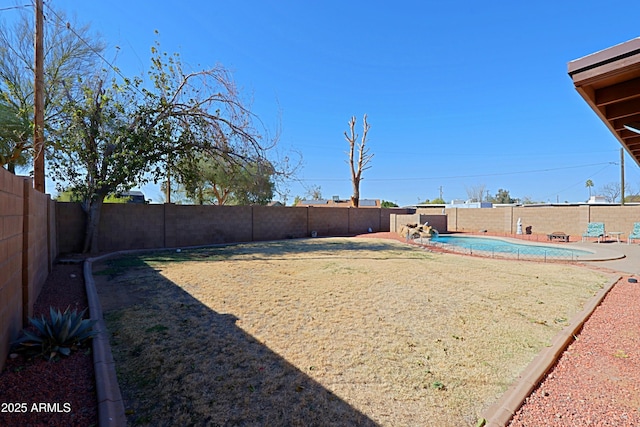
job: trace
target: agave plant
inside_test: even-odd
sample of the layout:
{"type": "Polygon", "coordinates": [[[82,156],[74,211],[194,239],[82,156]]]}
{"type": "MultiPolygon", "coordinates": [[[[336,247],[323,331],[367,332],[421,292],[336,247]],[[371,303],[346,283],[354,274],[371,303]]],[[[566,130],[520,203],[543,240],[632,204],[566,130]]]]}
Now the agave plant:
{"type": "Polygon", "coordinates": [[[24,336],[14,343],[17,347],[17,351],[23,351],[31,355],[40,355],[50,360],[59,355],[68,356],[71,352],[79,347],[87,340],[93,337],[97,333],[92,329],[97,321],[83,318],[86,309],[78,313],[77,310],[71,311],[67,308],[63,313],[50,306],[50,318],[46,319],[43,314],[40,319],[34,318],[29,319],[30,323],[37,329],[38,335],[27,330],[23,330],[24,336]]]}

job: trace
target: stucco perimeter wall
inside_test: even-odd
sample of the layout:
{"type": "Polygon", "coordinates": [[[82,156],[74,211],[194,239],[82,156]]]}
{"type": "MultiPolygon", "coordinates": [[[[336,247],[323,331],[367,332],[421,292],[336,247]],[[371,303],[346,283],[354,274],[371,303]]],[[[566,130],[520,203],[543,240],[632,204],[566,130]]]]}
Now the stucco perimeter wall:
{"type": "Polygon", "coordinates": [[[55,236],[55,214],[54,203],[48,195],[34,191],[31,179],[13,175],[0,166],[0,370],[2,369],[12,341],[16,339],[20,331],[27,323],[28,317],[33,315],[33,305],[40,292],[57,254],[57,248],[55,236]]]}
{"type": "Polygon", "coordinates": [[[461,208],[446,209],[447,218],[449,231],[474,232],[485,230],[489,232],[513,234],[517,232],[517,220],[521,219],[524,234],[527,227],[531,227],[532,234],[547,234],[556,231],[560,231],[573,236],[581,236],[585,231],[589,222],[604,222],[607,232],[618,231],[627,234],[632,230],[634,222],[640,222],[640,206],[635,205],[615,206],[582,205],[574,206],[503,207],[483,209],[461,208]]]}
{"type": "MultiPolygon", "coordinates": [[[[234,206],[201,206],[168,204],[160,205],[125,204],[104,204],[101,216],[99,235],[99,250],[103,252],[131,249],[195,246],[222,243],[275,240],[310,236],[313,230],[319,236],[333,236],[348,235],[389,230],[391,213],[406,213],[407,209],[365,208],[234,206]]],[[[85,216],[78,203],[56,203],[59,248],[61,253],[81,252],[84,233],[85,216]]]]}

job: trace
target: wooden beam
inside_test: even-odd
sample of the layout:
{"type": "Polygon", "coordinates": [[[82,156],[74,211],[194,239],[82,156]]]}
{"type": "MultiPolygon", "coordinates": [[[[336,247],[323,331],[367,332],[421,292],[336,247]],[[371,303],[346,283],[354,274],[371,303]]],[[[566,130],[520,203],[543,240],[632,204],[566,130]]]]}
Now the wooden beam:
{"type": "Polygon", "coordinates": [[[606,118],[610,121],[622,118],[627,118],[631,116],[637,115],[640,110],[640,99],[634,99],[630,100],[624,101],[618,103],[612,104],[606,106],[605,114],[606,118]]]}
{"type": "Polygon", "coordinates": [[[628,146],[636,144],[640,144],[640,135],[637,135],[637,137],[623,139],[624,144],[628,146]]]}
{"type": "Polygon", "coordinates": [[[640,122],[640,111],[638,111],[638,114],[632,115],[621,119],[609,120],[611,126],[615,131],[619,133],[623,131],[628,131],[623,125],[634,122],[640,122]]]}
{"type": "Polygon", "coordinates": [[[635,98],[640,97],[640,78],[636,78],[625,82],[595,90],[595,103],[599,106],[603,106],[635,98]]]}
{"type": "Polygon", "coordinates": [[[625,143],[626,146],[631,150],[633,150],[640,149],[640,141],[636,141],[638,142],[625,143]]]}

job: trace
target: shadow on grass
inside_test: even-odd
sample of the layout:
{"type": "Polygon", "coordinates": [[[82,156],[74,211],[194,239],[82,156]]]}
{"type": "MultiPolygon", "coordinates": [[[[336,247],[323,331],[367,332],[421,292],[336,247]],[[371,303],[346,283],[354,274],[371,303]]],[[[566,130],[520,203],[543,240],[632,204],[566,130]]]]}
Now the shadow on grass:
{"type": "Polygon", "coordinates": [[[137,261],[127,261],[137,268],[134,276],[121,275],[97,276],[96,282],[109,332],[129,425],[320,426],[334,425],[373,426],[377,424],[236,325],[236,316],[214,311],[150,267],[144,267],[137,261]]]}

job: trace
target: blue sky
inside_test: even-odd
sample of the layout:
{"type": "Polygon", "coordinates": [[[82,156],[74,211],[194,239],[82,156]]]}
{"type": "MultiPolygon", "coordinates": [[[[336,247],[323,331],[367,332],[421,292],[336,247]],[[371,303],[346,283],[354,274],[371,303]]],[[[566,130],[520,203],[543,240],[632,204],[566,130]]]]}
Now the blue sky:
{"type": "MultiPolygon", "coordinates": [[[[297,180],[288,184],[288,203],[311,187],[320,186],[323,197],[350,197],[351,187],[344,135],[351,115],[357,116],[359,133],[365,112],[371,127],[368,144],[374,156],[370,169],[363,173],[360,197],[386,199],[402,205],[439,197],[441,186],[444,200],[467,199],[467,188],[484,185],[492,196],[501,188],[509,190],[511,196],[545,202],[584,201],[588,198],[587,179],[594,181],[594,190],[620,180],[619,144],[577,93],[567,72],[567,62],[639,36],[636,21],[625,17],[638,15],[640,4],[636,1],[586,1],[574,2],[541,0],[537,2],[491,1],[412,1],[397,3],[370,1],[199,1],[179,2],[50,0],[51,4],[100,33],[111,48],[106,58],[115,58],[115,46],[120,47],[115,63],[127,76],[142,75],[149,66],[149,52],[159,30],[161,47],[168,52],[179,52],[186,66],[199,70],[220,63],[232,70],[247,99],[253,99],[253,109],[272,131],[281,123],[280,151],[295,150],[304,156],[297,180]]],[[[640,169],[626,156],[626,181],[631,190],[640,191],[640,169]]],[[[159,190],[145,186],[147,197],[160,201],[159,190]]]]}

